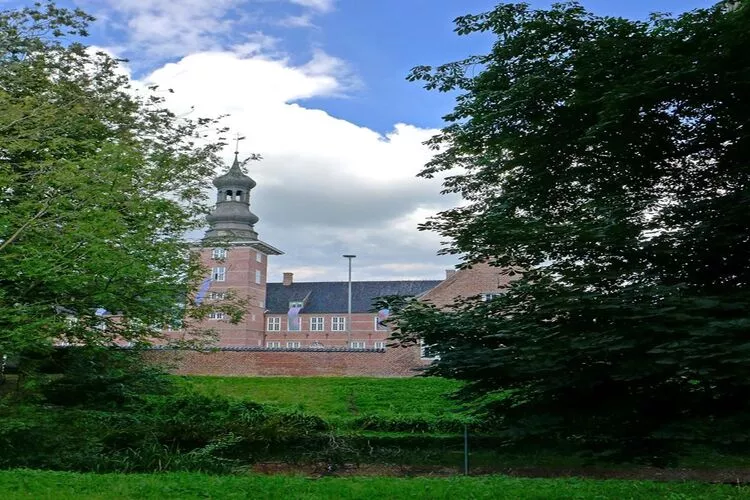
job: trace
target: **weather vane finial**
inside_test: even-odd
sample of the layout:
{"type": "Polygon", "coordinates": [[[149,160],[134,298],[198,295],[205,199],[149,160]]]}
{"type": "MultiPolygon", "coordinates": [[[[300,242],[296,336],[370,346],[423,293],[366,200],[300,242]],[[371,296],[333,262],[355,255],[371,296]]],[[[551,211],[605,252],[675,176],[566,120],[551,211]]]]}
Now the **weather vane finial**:
{"type": "Polygon", "coordinates": [[[241,134],[237,133],[235,139],[236,140],[235,155],[238,155],[239,153],[239,141],[244,140],[245,138],[245,136],[241,136],[239,135],[241,134]]]}

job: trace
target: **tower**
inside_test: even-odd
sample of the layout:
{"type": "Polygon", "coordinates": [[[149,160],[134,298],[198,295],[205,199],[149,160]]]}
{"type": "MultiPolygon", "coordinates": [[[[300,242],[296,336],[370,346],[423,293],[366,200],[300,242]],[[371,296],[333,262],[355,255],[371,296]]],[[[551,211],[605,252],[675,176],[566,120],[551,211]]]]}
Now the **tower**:
{"type": "Polygon", "coordinates": [[[246,298],[249,304],[242,322],[232,325],[220,313],[212,314],[207,321],[207,326],[216,330],[219,335],[219,346],[263,346],[265,326],[264,321],[268,256],[280,255],[284,252],[260,240],[254,226],[260,219],[250,211],[250,191],[256,186],[256,182],[242,171],[236,150],[234,161],[226,173],[214,179],[213,183],[217,190],[216,207],[207,217],[209,228],[200,247],[201,262],[211,271],[211,282],[205,300],[221,300],[225,291],[232,290],[239,297],[246,298]]]}

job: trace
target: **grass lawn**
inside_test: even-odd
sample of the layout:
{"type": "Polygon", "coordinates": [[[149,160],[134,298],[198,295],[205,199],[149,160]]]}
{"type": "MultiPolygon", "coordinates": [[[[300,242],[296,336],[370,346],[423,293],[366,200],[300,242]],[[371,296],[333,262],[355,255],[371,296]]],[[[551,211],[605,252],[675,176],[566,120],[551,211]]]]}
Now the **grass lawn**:
{"type": "Polygon", "coordinates": [[[299,409],[307,413],[319,416],[333,423],[344,423],[362,415],[428,415],[432,417],[447,416],[458,412],[458,405],[444,396],[459,388],[461,384],[456,381],[438,378],[364,378],[304,377],[230,377],[192,376],[180,378],[184,384],[191,386],[200,392],[241,398],[263,403],[268,403],[287,408],[299,409]]]}
{"type": "Polygon", "coordinates": [[[132,498],[145,499],[242,498],[265,499],[402,499],[616,499],[717,499],[748,498],[750,490],[734,486],[693,483],[660,483],[644,481],[633,481],[566,479],[526,479],[497,476],[438,478],[403,478],[361,477],[313,479],[293,476],[214,476],[190,473],[146,474],[84,474],[22,470],[0,471],[0,499],[117,499],[132,498]]]}

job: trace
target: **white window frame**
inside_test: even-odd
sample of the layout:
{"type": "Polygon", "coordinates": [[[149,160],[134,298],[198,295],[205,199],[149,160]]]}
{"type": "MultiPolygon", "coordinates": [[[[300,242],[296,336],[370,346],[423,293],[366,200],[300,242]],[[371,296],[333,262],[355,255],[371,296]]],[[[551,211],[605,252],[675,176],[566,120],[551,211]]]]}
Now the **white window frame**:
{"type": "Polygon", "coordinates": [[[226,248],[222,248],[218,247],[212,250],[211,258],[214,260],[225,260],[226,258],[227,252],[226,248]]]}
{"type": "Polygon", "coordinates": [[[350,344],[350,348],[355,349],[366,349],[366,342],[364,341],[351,341],[350,344]]]}
{"type": "Polygon", "coordinates": [[[266,343],[266,347],[269,348],[281,348],[281,342],[279,341],[269,341],[266,343]]]}
{"type": "Polygon", "coordinates": [[[264,255],[260,252],[256,251],[256,262],[261,263],[262,263],[262,255],[264,255]]]}
{"type": "Polygon", "coordinates": [[[376,341],[375,343],[374,341],[373,347],[376,349],[385,349],[386,347],[386,342],[384,341],[376,341]]]}
{"type": "Polygon", "coordinates": [[[388,326],[384,325],[380,325],[379,317],[375,315],[374,320],[374,331],[387,331],[389,330],[388,326]]]}
{"type": "Polygon", "coordinates": [[[275,317],[268,317],[267,320],[267,331],[281,331],[281,318],[277,316],[275,317]]]}
{"type": "Polygon", "coordinates": [[[335,316],[331,318],[331,331],[346,331],[346,317],[342,316],[335,316]]]}
{"type": "Polygon", "coordinates": [[[426,354],[426,350],[429,346],[424,344],[424,343],[421,339],[419,343],[420,351],[420,357],[421,359],[430,360],[436,360],[441,358],[437,355],[433,356],[429,356],[426,354]]]}
{"type": "Polygon", "coordinates": [[[222,282],[226,281],[226,267],[221,266],[219,267],[214,267],[212,271],[212,277],[213,281],[222,282]]]}
{"type": "Polygon", "coordinates": [[[319,317],[310,317],[310,331],[319,332],[325,331],[325,317],[317,316],[319,317]]]}
{"type": "Polygon", "coordinates": [[[261,270],[256,270],[255,273],[255,280],[256,284],[261,284],[262,282],[262,275],[261,270]]]}
{"type": "Polygon", "coordinates": [[[300,348],[301,346],[301,342],[297,341],[287,341],[286,343],[286,347],[289,348],[300,348]]]}
{"type": "Polygon", "coordinates": [[[225,319],[225,315],[224,312],[220,311],[213,311],[209,313],[208,318],[210,320],[221,320],[225,319]]]}
{"type": "Polygon", "coordinates": [[[222,292],[212,291],[213,292],[209,292],[209,299],[212,300],[224,300],[226,297],[226,292],[222,292]]]}
{"type": "Polygon", "coordinates": [[[481,295],[482,301],[486,302],[490,301],[496,297],[500,296],[500,293],[496,292],[489,292],[480,294],[481,295]]]}

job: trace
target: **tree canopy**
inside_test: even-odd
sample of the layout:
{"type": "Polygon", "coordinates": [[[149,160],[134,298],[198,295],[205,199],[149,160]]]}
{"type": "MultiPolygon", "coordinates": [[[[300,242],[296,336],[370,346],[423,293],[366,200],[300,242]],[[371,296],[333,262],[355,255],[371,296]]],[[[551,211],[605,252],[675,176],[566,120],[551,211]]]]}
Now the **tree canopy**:
{"type": "MultiPolygon", "coordinates": [[[[179,116],[165,108],[163,96],[169,89],[135,87],[116,59],[81,44],[92,18],[80,10],[61,9],[49,3],[34,7],[0,12],[0,239],[0,352],[17,352],[49,345],[55,340],[87,344],[108,344],[116,340],[145,341],[154,336],[154,329],[182,316],[202,273],[190,254],[185,232],[200,226],[207,208],[203,189],[219,164],[220,128],[215,119],[179,116]],[[114,322],[100,316],[104,309],[117,318],[114,322]]],[[[192,308],[197,317],[204,313],[192,308]]]]}
{"type": "Polygon", "coordinates": [[[656,14],[643,21],[593,15],[577,3],[556,4],[546,10],[534,10],[525,4],[502,4],[489,12],[456,19],[457,34],[489,32],[496,38],[490,53],[435,67],[415,67],[408,79],[424,82],[426,89],[458,92],[455,109],[445,117],[447,126],[429,142],[438,152],[420,175],[426,178],[446,171],[445,192],[460,193],[468,203],[439,214],[420,228],[438,232],[453,241],[443,252],[462,255],[466,264],[482,261],[524,274],[501,296],[489,302],[468,301],[444,312],[416,302],[399,313],[397,338],[408,343],[422,337],[440,357],[429,373],[469,380],[463,396],[484,399],[486,415],[500,418],[510,440],[561,440],[585,444],[586,449],[649,456],[664,456],[675,442],[748,439],[750,396],[750,51],[750,2],[742,0],[673,16],[656,14]]]}

